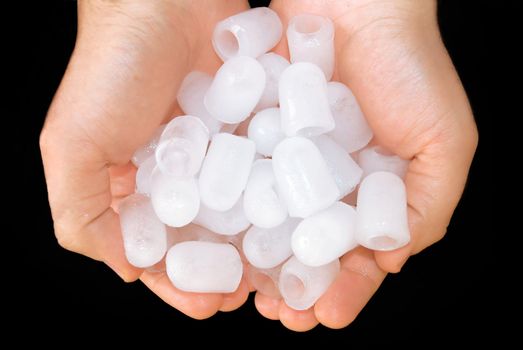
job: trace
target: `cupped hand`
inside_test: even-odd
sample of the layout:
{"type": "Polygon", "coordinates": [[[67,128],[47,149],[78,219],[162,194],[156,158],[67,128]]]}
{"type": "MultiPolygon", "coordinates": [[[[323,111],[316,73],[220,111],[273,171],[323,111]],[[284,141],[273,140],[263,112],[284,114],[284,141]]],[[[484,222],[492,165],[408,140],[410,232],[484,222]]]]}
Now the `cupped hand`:
{"type": "MultiPolygon", "coordinates": [[[[341,274],[311,309],[300,311],[291,310],[283,301],[272,299],[258,293],[255,300],[257,309],[267,318],[280,320],[286,327],[298,331],[309,330],[319,323],[332,328],[341,328],[352,322],[378,288],[388,272],[398,272],[410,255],[417,253],[443,237],[453,212],[461,196],[478,139],[476,127],[466,95],[440,37],[436,15],[436,1],[398,0],[272,0],[271,7],[280,15],[285,27],[291,17],[301,13],[311,13],[330,17],[335,23],[336,68],[333,80],[343,81],[354,93],[373,131],[377,142],[404,158],[411,160],[405,180],[407,189],[408,211],[411,239],[408,245],[395,251],[373,252],[361,247],[346,254],[341,260],[341,274]]],[[[275,50],[288,58],[287,45],[284,38],[275,50]]]]}
{"type": "Polygon", "coordinates": [[[164,273],[152,273],[135,268],[128,263],[125,257],[118,216],[113,209],[117,200],[133,192],[135,170],[129,161],[134,151],[147,140],[158,126],[176,112],[176,93],[181,81],[188,71],[195,69],[214,73],[221,63],[212,50],[211,35],[216,22],[248,8],[246,0],[158,1],[93,1],[78,1],[78,32],[75,48],[60,86],[50,108],[41,137],[41,148],[48,188],[49,199],[58,242],[65,248],[104,262],[126,281],[140,279],[166,302],[192,317],[205,318],[220,310],[231,310],[241,305],[247,298],[248,290],[244,280],[235,293],[225,295],[188,293],[182,292],[173,287],[164,273]]]}

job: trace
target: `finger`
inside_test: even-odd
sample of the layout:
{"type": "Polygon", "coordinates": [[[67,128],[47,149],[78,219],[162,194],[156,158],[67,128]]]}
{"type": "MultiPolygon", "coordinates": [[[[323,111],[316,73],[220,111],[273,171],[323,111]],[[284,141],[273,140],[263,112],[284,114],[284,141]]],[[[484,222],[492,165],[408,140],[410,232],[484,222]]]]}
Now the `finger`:
{"type": "Polygon", "coordinates": [[[394,8],[388,15],[398,19],[392,22],[385,17],[378,18],[360,30],[348,33],[348,38],[338,58],[338,68],[341,80],[351,88],[357,98],[378,142],[406,159],[412,159],[405,180],[406,185],[411,242],[405,247],[396,251],[374,253],[380,267],[387,271],[397,272],[408,257],[442,238],[464,188],[468,172],[477,143],[477,133],[471,111],[465,93],[438,33],[434,3],[428,2],[422,8],[430,7],[423,11],[407,10],[408,16],[396,14],[394,8]]]}
{"type": "Polygon", "coordinates": [[[223,298],[222,294],[216,293],[193,293],[181,291],[173,286],[165,272],[153,273],[146,271],[140,276],[140,280],[153,292],[168,304],[189,316],[196,319],[204,319],[210,317],[216,313],[223,304],[223,298]]]}
{"type": "Polygon", "coordinates": [[[278,316],[282,324],[289,329],[298,332],[304,332],[310,330],[318,325],[319,323],[314,314],[314,309],[310,308],[306,310],[295,310],[286,305],[282,299],[280,302],[278,316]]]}
{"type": "Polygon", "coordinates": [[[279,320],[279,315],[280,299],[271,298],[260,293],[256,291],[255,300],[255,306],[259,313],[263,316],[271,320],[279,320]]]}
{"type": "Polygon", "coordinates": [[[345,255],[341,260],[341,268],[340,273],[334,282],[316,303],[314,309],[315,316],[319,322],[328,327],[337,329],[342,328],[350,324],[361,311],[381,284],[386,275],[384,271],[380,269],[374,259],[372,252],[362,247],[360,247],[345,255]]]}
{"type": "Polygon", "coordinates": [[[223,300],[222,305],[219,310],[223,312],[227,312],[235,310],[244,304],[248,298],[249,292],[247,281],[243,277],[236,291],[232,293],[223,293],[223,300]]]}

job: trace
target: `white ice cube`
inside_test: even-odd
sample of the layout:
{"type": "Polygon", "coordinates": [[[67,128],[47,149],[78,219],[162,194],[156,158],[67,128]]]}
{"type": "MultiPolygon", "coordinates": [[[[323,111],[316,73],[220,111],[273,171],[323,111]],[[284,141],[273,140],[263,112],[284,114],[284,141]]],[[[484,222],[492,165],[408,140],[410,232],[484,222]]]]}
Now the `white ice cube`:
{"type": "Polygon", "coordinates": [[[301,263],[297,258],[293,256],[284,264],[281,270],[278,283],[282,297],[288,306],[296,310],[305,310],[313,306],[318,299],[322,296],[338,275],[340,268],[340,263],[337,259],[326,265],[315,267],[308,266],[301,263]]]}
{"type": "Polygon", "coordinates": [[[159,144],[155,152],[156,160],[159,169],[163,172],[170,175],[182,178],[194,176],[199,171],[208,146],[209,138],[209,131],[203,122],[198,117],[186,115],[174,118],[171,122],[168,123],[161,136],[159,144]]]}
{"type": "Polygon", "coordinates": [[[291,242],[291,237],[300,220],[298,219],[289,218],[286,222],[277,227],[266,229],[253,226],[248,230],[243,240],[243,251],[250,264],[259,268],[272,268],[280,264],[292,255],[291,242]]]}
{"type": "Polygon", "coordinates": [[[278,192],[271,159],[261,159],[254,162],[251,171],[244,193],[243,200],[243,205],[246,217],[253,225],[264,228],[268,228],[275,227],[283,223],[287,217],[287,209],[283,199],[280,196],[278,192]]]}
{"type": "Polygon", "coordinates": [[[329,18],[311,14],[301,14],[291,18],[288,24],[286,35],[288,43],[291,62],[310,62],[315,64],[321,68],[327,80],[330,80],[334,72],[335,60],[334,37],[334,27],[333,22],[329,18]]]}
{"type": "Polygon", "coordinates": [[[156,165],[156,159],[153,153],[147,160],[140,164],[136,173],[136,192],[148,195],[150,195],[151,187],[151,181],[152,173],[156,165]]]}
{"type": "Polygon", "coordinates": [[[241,196],[236,204],[230,209],[226,211],[217,211],[209,208],[203,204],[200,207],[198,214],[194,219],[193,222],[214,232],[221,235],[235,235],[242,231],[246,230],[250,224],[244,213],[243,203],[243,199],[241,196]]]}
{"type": "Polygon", "coordinates": [[[199,241],[190,241],[177,244],[170,248],[167,254],[166,261],[166,268],[168,277],[175,287],[183,291],[189,292],[212,293],[230,293],[235,291],[239,286],[243,272],[243,268],[241,260],[237,250],[231,244],[225,244],[199,241]]]}
{"type": "Polygon", "coordinates": [[[255,152],[255,146],[254,142],[246,138],[224,133],[219,133],[214,136],[202,166],[199,177],[199,184],[201,199],[204,204],[209,208],[218,211],[226,211],[233,207],[238,200],[246,185],[254,158],[255,152]]]}
{"type": "Polygon", "coordinates": [[[160,139],[162,133],[166,126],[166,124],[162,124],[156,129],[151,137],[146,144],[137,149],[133,155],[131,160],[134,165],[138,167],[146,160],[152,155],[154,155],[155,151],[160,139]]]}
{"type": "Polygon", "coordinates": [[[191,71],[183,80],[178,92],[177,99],[181,109],[188,115],[192,115],[200,118],[207,127],[211,136],[219,132],[223,125],[223,123],[211,116],[204,104],[204,97],[212,82],[213,78],[208,74],[198,71],[191,71]]]}
{"type": "Polygon", "coordinates": [[[367,122],[353,93],[347,86],[340,82],[329,82],[327,85],[328,98],[333,117],[336,125],[335,129],[328,134],[349,153],[351,153],[363,148],[369,143],[373,136],[373,132],[367,122]]]}
{"type": "Polygon", "coordinates": [[[355,234],[356,212],[351,206],[341,202],[336,202],[332,206],[301,221],[294,231],[292,238],[292,250],[297,259],[304,264],[310,266],[319,266],[327,264],[343,255],[357,246],[355,234]]]}
{"type": "Polygon", "coordinates": [[[156,215],[154,211],[149,198],[142,194],[132,194],[121,201],[119,205],[119,214],[125,252],[126,257],[130,264],[140,268],[145,268],[154,265],[162,259],[167,249],[167,235],[165,226],[156,215]]]}
{"type": "Polygon", "coordinates": [[[311,140],[301,137],[294,137],[286,139],[276,146],[274,151],[272,160],[274,173],[278,186],[279,192],[285,200],[287,206],[288,212],[291,217],[300,217],[304,218],[328,207],[339,198],[340,193],[335,181],[330,173],[326,163],[317,147],[311,140]]]}
{"type": "Polygon", "coordinates": [[[213,117],[225,123],[232,124],[239,123],[249,117],[250,114],[259,101],[265,87],[266,78],[264,69],[256,59],[245,56],[239,56],[227,60],[218,70],[211,85],[208,90],[204,98],[204,103],[206,108],[213,117]]]}
{"type": "Polygon", "coordinates": [[[285,135],[281,127],[281,123],[280,108],[267,108],[255,114],[248,126],[248,138],[256,143],[257,152],[266,156],[271,156],[275,146],[285,138],[285,135]]]}
{"type": "Polygon", "coordinates": [[[354,191],[362,176],[363,171],[359,166],[343,148],[329,137],[325,135],[320,135],[313,140],[320,151],[337,185],[340,192],[339,199],[354,191]]]}
{"type": "Polygon", "coordinates": [[[195,218],[199,210],[200,204],[200,198],[197,183],[194,178],[176,178],[161,171],[157,167],[153,171],[151,181],[151,199],[155,212],[162,222],[173,227],[180,227],[188,224],[195,218]]]}
{"type": "Polygon", "coordinates": [[[315,64],[305,62],[291,64],[281,75],[279,85],[279,97],[282,128],[283,132],[288,136],[315,136],[334,130],[335,124],[330,108],[327,95],[327,83],[324,75],[320,69],[315,64]]]}
{"type": "Polygon", "coordinates": [[[358,192],[357,205],[356,238],[360,244],[370,249],[377,250],[393,250],[401,247],[407,244],[410,240],[410,234],[407,216],[407,199],[405,186],[401,178],[390,172],[379,171],[372,173],[363,179],[358,192]]]}
{"type": "Polygon", "coordinates": [[[214,48],[219,57],[224,61],[236,56],[249,56],[255,58],[267,52],[279,42],[282,35],[282,24],[277,13],[266,7],[259,7],[250,9],[222,20],[216,26],[213,33],[212,42],[214,48]]]}
{"type": "Polygon", "coordinates": [[[279,103],[279,95],[278,93],[279,79],[282,73],[290,64],[288,60],[281,56],[272,52],[269,52],[257,58],[264,69],[266,74],[266,83],[264,91],[254,111],[259,111],[266,108],[277,107],[279,103]]]}

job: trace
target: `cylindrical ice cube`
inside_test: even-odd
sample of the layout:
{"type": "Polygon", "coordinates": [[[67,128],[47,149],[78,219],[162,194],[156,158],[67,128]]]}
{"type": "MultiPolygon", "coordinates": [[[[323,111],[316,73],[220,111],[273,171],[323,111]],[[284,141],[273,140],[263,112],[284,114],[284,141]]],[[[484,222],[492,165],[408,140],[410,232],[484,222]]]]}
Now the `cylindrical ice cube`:
{"type": "Polygon", "coordinates": [[[260,7],[245,11],[227,18],[218,23],[214,29],[212,41],[213,47],[220,58],[225,61],[232,57],[243,56],[249,56],[255,58],[270,50],[280,41],[282,34],[282,24],[277,14],[272,10],[266,7],[260,7]]]}
{"type": "Polygon", "coordinates": [[[329,82],[327,85],[328,97],[331,110],[337,127],[328,134],[349,153],[351,153],[363,148],[369,143],[373,136],[373,133],[365,118],[355,97],[350,89],[342,83],[338,82],[329,82]]]}
{"type": "Polygon", "coordinates": [[[279,286],[281,294],[286,304],[290,307],[296,310],[305,310],[313,306],[315,302],[319,299],[332,283],[338,274],[340,269],[340,263],[337,259],[326,265],[315,267],[307,266],[303,264],[293,255],[283,266],[279,278],[279,286]]]}
{"type": "Polygon", "coordinates": [[[149,198],[142,194],[133,194],[120,201],[119,208],[120,221],[126,257],[130,264],[140,268],[145,268],[154,265],[162,259],[167,249],[167,235],[165,226],[156,215],[154,211],[149,198]]]}
{"type": "Polygon", "coordinates": [[[285,58],[277,54],[271,52],[261,56],[257,59],[265,70],[266,76],[266,83],[264,91],[254,111],[259,111],[266,108],[277,107],[279,103],[279,96],[278,91],[279,79],[282,73],[290,64],[285,58]]]}
{"type": "Polygon", "coordinates": [[[248,129],[248,138],[256,143],[257,152],[266,156],[271,156],[275,146],[285,138],[285,135],[282,130],[281,125],[280,108],[268,108],[256,113],[249,124],[248,129]]]}
{"type": "Polygon", "coordinates": [[[284,140],[276,147],[273,153],[273,168],[279,191],[285,200],[287,206],[288,212],[291,217],[300,217],[304,218],[328,207],[339,198],[339,190],[320,152],[313,142],[308,139],[301,137],[292,137],[284,140]]]}
{"type": "Polygon", "coordinates": [[[377,250],[393,250],[401,247],[407,244],[410,240],[410,235],[407,216],[407,203],[405,186],[401,178],[390,172],[378,171],[371,174],[364,178],[360,185],[358,193],[357,204],[356,237],[358,243],[370,249],[377,250]]]}
{"type": "Polygon", "coordinates": [[[287,216],[287,209],[283,200],[280,196],[278,192],[271,159],[261,159],[254,162],[251,171],[243,196],[245,216],[253,225],[263,228],[268,228],[275,227],[283,223],[287,216]]]}
{"type": "Polygon", "coordinates": [[[329,137],[325,135],[320,135],[313,140],[320,151],[337,185],[340,192],[339,199],[352,192],[360,181],[362,174],[362,170],[359,166],[343,148],[329,137]]]}
{"type": "Polygon", "coordinates": [[[175,287],[183,291],[189,292],[212,293],[230,293],[235,291],[238,287],[240,283],[243,271],[242,263],[238,252],[232,245],[228,244],[215,243],[198,241],[190,241],[177,244],[168,250],[166,261],[166,265],[167,275],[175,287]]]}
{"type": "Polygon", "coordinates": [[[308,266],[319,266],[324,265],[340,257],[357,246],[355,234],[356,211],[351,206],[341,202],[336,202],[332,206],[301,221],[294,231],[292,238],[292,250],[297,259],[304,264],[308,266]]]}
{"type": "Polygon", "coordinates": [[[282,265],[277,266],[269,269],[261,269],[254,266],[250,265],[248,269],[248,277],[251,285],[260,293],[271,298],[276,299],[281,299],[281,295],[279,291],[278,284],[279,277],[282,265]]]}
{"type": "Polygon", "coordinates": [[[162,124],[154,132],[152,136],[146,144],[137,149],[133,155],[131,160],[134,165],[138,167],[146,160],[152,155],[154,155],[157,146],[166,124],[162,124]]]}
{"type": "Polygon", "coordinates": [[[209,131],[203,122],[198,117],[186,115],[174,118],[171,122],[169,122],[163,132],[158,146],[155,152],[158,168],[163,172],[170,175],[178,177],[190,177],[195,175],[200,169],[209,141],[209,131]]]}
{"type": "Polygon", "coordinates": [[[197,184],[195,178],[176,178],[161,171],[157,167],[153,171],[151,181],[151,200],[156,214],[164,224],[174,227],[181,227],[191,222],[196,216],[199,210],[200,204],[200,198],[197,184]]]}
{"type": "Polygon", "coordinates": [[[311,14],[301,14],[292,18],[289,22],[286,35],[288,43],[291,61],[292,63],[299,62],[310,62],[315,64],[321,68],[324,73],[327,80],[330,80],[333,74],[335,63],[334,34],[334,27],[333,23],[329,18],[311,14]]]}
{"type": "Polygon", "coordinates": [[[265,87],[265,72],[262,66],[256,59],[245,56],[239,56],[228,60],[218,70],[211,85],[208,90],[204,98],[204,103],[206,108],[213,117],[225,123],[233,124],[238,123],[246,119],[250,114],[259,101],[265,87]]]}
{"type": "Polygon", "coordinates": [[[227,236],[215,233],[204,227],[193,223],[177,228],[177,238],[176,243],[187,241],[201,241],[217,243],[228,243],[227,236]]]}
{"type": "Polygon", "coordinates": [[[152,173],[156,165],[156,159],[153,153],[148,159],[140,164],[136,173],[136,192],[148,195],[150,195],[152,173]]]}
{"type": "Polygon", "coordinates": [[[331,113],[327,95],[327,83],[323,74],[317,66],[311,63],[303,62],[292,64],[281,74],[279,85],[279,95],[282,130],[288,136],[314,136],[329,132],[334,129],[335,123],[331,113]]]}
{"type": "Polygon", "coordinates": [[[198,213],[193,222],[198,225],[202,226],[218,234],[225,235],[235,235],[242,231],[246,230],[250,224],[244,213],[243,203],[243,199],[241,196],[236,204],[230,209],[226,211],[217,211],[209,208],[202,204],[198,213]]]}
{"type": "Polygon", "coordinates": [[[358,162],[363,171],[363,177],[377,171],[386,171],[391,172],[404,179],[409,164],[408,160],[403,159],[381,146],[372,146],[360,151],[358,157],[358,162]]]}
{"type": "Polygon", "coordinates": [[[211,136],[219,132],[223,125],[223,123],[210,115],[204,104],[204,97],[213,80],[212,76],[199,71],[191,71],[184,79],[177,94],[177,100],[182,110],[188,115],[192,115],[200,118],[207,127],[211,136]]]}
{"type": "Polygon", "coordinates": [[[291,242],[291,236],[300,221],[299,219],[290,218],[285,222],[277,227],[266,229],[253,226],[248,230],[243,240],[243,251],[250,264],[259,268],[272,268],[280,264],[292,255],[291,242]]]}
{"type": "Polygon", "coordinates": [[[239,198],[246,185],[254,158],[255,152],[255,145],[253,141],[242,137],[224,133],[219,133],[214,136],[202,166],[199,177],[199,183],[201,199],[204,204],[209,208],[218,211],[226,211],[232,208],[239,198]]]}

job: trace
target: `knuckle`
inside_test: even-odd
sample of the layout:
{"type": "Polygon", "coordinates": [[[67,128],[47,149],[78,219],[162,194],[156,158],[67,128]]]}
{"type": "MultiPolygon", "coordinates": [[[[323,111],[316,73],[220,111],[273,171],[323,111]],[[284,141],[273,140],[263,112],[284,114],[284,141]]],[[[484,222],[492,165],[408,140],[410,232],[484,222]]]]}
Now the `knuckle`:
{"type": "Polygon", "coordinates": [[[80,252],[81,248],[79,243],[78,238],[80,234],[77,228],[71,227],[71,226],[60,221],[55,221],[54,226],[55,234],[58,244],[63,248],[75,252],[80,252]]]}

